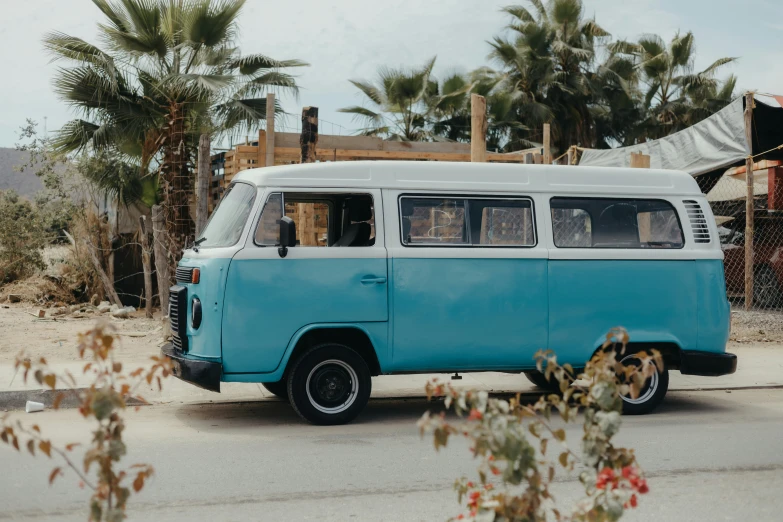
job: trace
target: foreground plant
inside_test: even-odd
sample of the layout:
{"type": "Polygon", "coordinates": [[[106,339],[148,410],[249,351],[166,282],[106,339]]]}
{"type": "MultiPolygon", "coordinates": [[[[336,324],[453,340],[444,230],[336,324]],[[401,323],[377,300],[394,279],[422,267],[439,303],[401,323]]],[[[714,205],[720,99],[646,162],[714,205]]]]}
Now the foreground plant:
{"type": "Polygon", "coordinates": [[[52,408],[57,409],[68,394],[75,395],[79,402],[78,412],[86,419],[94,419],[95,425],[91,439],[84,452],[82,467],[76,464],[72,455],[80,443],[70,443],[61,447],[46,438],[38,425],[25,425],[20,420],[12,421],[10,413],[0,417],[0,439],[20,452],[24,447],[33,457],[37,453],[61,460],[63,464],[54,468],[49,475],[50,486],[59,475],[64,475],[64,468],[69,469],[80,479],[79,486],[91,489],[89,520],[94,522],[123,520],[131,488],[137,493],[143,489],[145,482],[155,472],[151,464],[135,464],[123,469],[118,469],[120,461],[126,454],[126,446],[123,437],[125,423],[121,413],[127,409],[129,400],[147,402],[136,392],[142,384],[155,384],[162,390],[162,379],[171,375],[171,364],[168,358],[152,357],[153,365],[148,368],[139,368],[127,374],[123,370],[122,363],[114,360],[115,335],[110,325],[100,325],[79,336],[79,356],[87,361],[83,368],[84,374],[90,374],[92,383],[88,388],[77,388],[77,381],[69,371],[61,375],[52,372],[43,357],[34,363],[22,353],[17,357],[16,368],[23,371],[25,382],[31,373],[38,383],[52,390],[57,388],[58,383],[64,383],[71,389],[57,395],[52,408]],[[125,484],[133,478],[130,488],[125,484]]]}
{"type": "Polygon", "coordinates": [[[637,507],[639,496],[648,492],[648,486],[632,449],[614,447],[612,440],[621,426],[622,394],[637,397],[648,379],[663,363],[660,353],[638,354],[637,365],[625,366],[619,362],[627,347],[628,335],[623,329],[609,331],[605,343],[578,375],[569,364],[559,365],[552,351],[540,351],[536,355],[538,369],[559,382],[561,393],[543,396],[533,405],[522,403],[519,395],[509,400],[489,398],[487,392],[459,391],[433,380],[426,386],[428,398],[445,396],[444,405],[466,420],[457,424],[450,422],[444,412],[437,415],[426,412],[418,422],[422,434],[433,433],[436,451],[447,445],[452,435],[461,435],[470,441],[472,455],[480,460],[477,482],[463,477],[455,482],[460,504],[465,498],[468,512],[455,518],[488,521],[617,521],[627,509],[637,507]],[[579,480],[584,488],[584,497],[570,510],[558,505],[550,489],[558,470],[579,473],[579,480]],[[567,423],[582,419],[584,424],[580,455],[568,447],[565,429],[552,426],[553,413],[567,423]],[[576,380],[587,381],[587,388],[570,385],[576,380]]]}

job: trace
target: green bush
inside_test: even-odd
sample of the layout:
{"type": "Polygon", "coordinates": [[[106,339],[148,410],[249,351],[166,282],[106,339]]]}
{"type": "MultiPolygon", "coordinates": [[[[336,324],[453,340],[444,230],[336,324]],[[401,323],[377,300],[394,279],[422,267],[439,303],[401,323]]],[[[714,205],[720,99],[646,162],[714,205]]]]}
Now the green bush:
{"type": "Polygon", "coordinates": [[[38,270],[42,270],[46,268],[42,253],[44,247],[51,242],[52,238],[50,233],[46,229],[42,214],[39,208],[29,201],[21,198],[13,191],[0,192],[0,283],[6,283],[32,275],[38,270]]]}

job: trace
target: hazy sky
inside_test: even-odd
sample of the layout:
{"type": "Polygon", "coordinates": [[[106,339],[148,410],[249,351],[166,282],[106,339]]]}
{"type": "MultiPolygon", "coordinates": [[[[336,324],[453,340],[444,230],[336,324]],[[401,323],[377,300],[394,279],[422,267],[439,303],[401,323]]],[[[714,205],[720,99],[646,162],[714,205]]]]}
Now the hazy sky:
{"type": "MultiPolygon", "coordinates": [[[[247,53],[263,53],[279,59],[299,58],[313,65],[298,72],[302,90],[299,100],[283,99],[284,108],[295,115],[285,122],[294,131],[302,105],[319,106],[322,133],[349,134],[356,128],[350,117],[336,112],[338,108],[363,102],[347,78],[372,78],[378,66],[418,65],[437,54],[436,76],[451,71],[466,71],[486,63],[487,40],[502,30],[507,18],[498,10],[515,0],[337,0],[330,2],[307,0],[249,0],[241,17],[240,48],[247,53]]],[[[615,37],[632,38],[651,31],[668,39],[678,30],[695,32],[697,49],[696,68],[704,67],[720,56],[738,56],[741,60],[725,70],[739,75],[738,88],[783,94],[783,0],[585,0],[586,12],[615,37]]],[[[95,42],[99,12],[89,0],[0,0],[3,14],[0,30],[1,63],[4,77],[0,85],[0,146],[12,146],[17,140],[18,129],[28,117],[42,122],[48,116],[48,130],[56,129],[73,116],[67,107],[56,99],[49,84],[55,68],[41,47],[41,35],[54,29],[95,42]]]]}

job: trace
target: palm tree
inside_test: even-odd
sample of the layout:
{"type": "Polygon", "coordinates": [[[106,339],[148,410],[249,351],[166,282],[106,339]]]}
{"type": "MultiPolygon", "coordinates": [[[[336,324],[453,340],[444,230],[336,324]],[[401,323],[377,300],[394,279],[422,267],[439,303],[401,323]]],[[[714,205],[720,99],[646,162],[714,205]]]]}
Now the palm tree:
{"type": "Polygon", "coordinates": [[[714,75],[718,70],[736,59],[727,57],[717,59],[705,69],[699,72],[693,72],[694,50],[694,35],[690,32],[675,35],[668,45],[657,35],[645,35],[634,43],[619,41],[611,45],[612,52],[633,56],[646,86],[644,97],[644,106],[650,113],[643,126],[642,136],[651,139],[659,138],[680,130],[710,115],[730,101],[736,82],[732,76],[722,87],[714,75]]]}
{"type": "Polygon", "coordinates": [[[428,126],[427,110],[428,111],[427,99],[438,94],[438,83],[431,77],[435,61],[434,57],[420,68],[410,69],[395,69],[384,67],[379,69],[376,83],[364,80],[349,80],[368,99],[370,107],[359,105],[339,109],[339,112],[353,114],[355,119],[364,122],[364,127],[359,133],[368,136],[380,136],[390,140],[401,141],[423,141],[435,138],[428,126]]]}
{"type": "Polygon", "coordinates": [[[487,73],[487,69],[480,68],[467,75],[453,73],[446,77],[438,86],[436,94],[431,94],[426,101],[428,108],[427,114],[430,121],[432,134],[448,141],[468,142],[471,137],[471,94],[475,93],[485,97],[487,104],[487,114],[488,126],[486,139],[488,149],[504,149],[510,138],[511,130],[526,130],[527,128],[515,119],[512,97],[503,91],[495,89],[499,80],[496,76],[487,73]]]}
{"type": "Polygon", "coordinates": [[[58,60],[67,60],[74,65],[58,70],[54,83],[56,93],[83,116],[69,122],[55,135],[54,144],[59,151],[68,152],[87,150],[111,154],[137,167],[141,178],[155,172],[160,174],[164,200],[175,241],[182,243],[192,230],[187,203],[192,180],[192,161],[200,133],[224,134],[254,130],[265,117],[267,92],[274,89],[296,93],[296,80],[284,69],[308,65],[298,60],[279,61],[260,54],[242,56],[235,44],[237,21],[245,0],[92,0],[106,18],[98,27],[105,50],[76,37],[57,32],[47,34],[44,39],[45,48],[58,60]]]}
{"type": "Polygon", "coordinates": [[[527,140],[534,140],[543,123],[551,122],[555,148],[563,149],[573,144],[593,144],[595,131],[590,105],[599,94],[594,83],[593,69],[596,44],[609,35],[593,20],[585,20],[582,0],[550,0],[546,6],[541,0],[528,0],[532,10],[524,6],[512,6],[502,9],[513,18],[508,27],[514,38],[496,37],[490,44],[492,48],[490,58],[500,65],[500,71],[486,71],[498,77],[498,88],[505,91],[511,96],[518,119],[532,129],[518,134],[513,138],[520,143],[515,148],[522,148],[527,140]]]}

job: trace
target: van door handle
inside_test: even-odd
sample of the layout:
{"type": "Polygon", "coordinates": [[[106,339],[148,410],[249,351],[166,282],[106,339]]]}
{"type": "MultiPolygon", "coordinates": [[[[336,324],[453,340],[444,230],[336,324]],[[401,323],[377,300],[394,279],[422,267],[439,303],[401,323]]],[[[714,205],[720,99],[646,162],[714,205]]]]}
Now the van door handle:
{"type": "Polygon", "coordinates": [[[381,277],[367,276],[363,278],[362,278],[360,282],[364,285],[379,284],[384,284],[388,281],[386,277],[381,277]]]}

